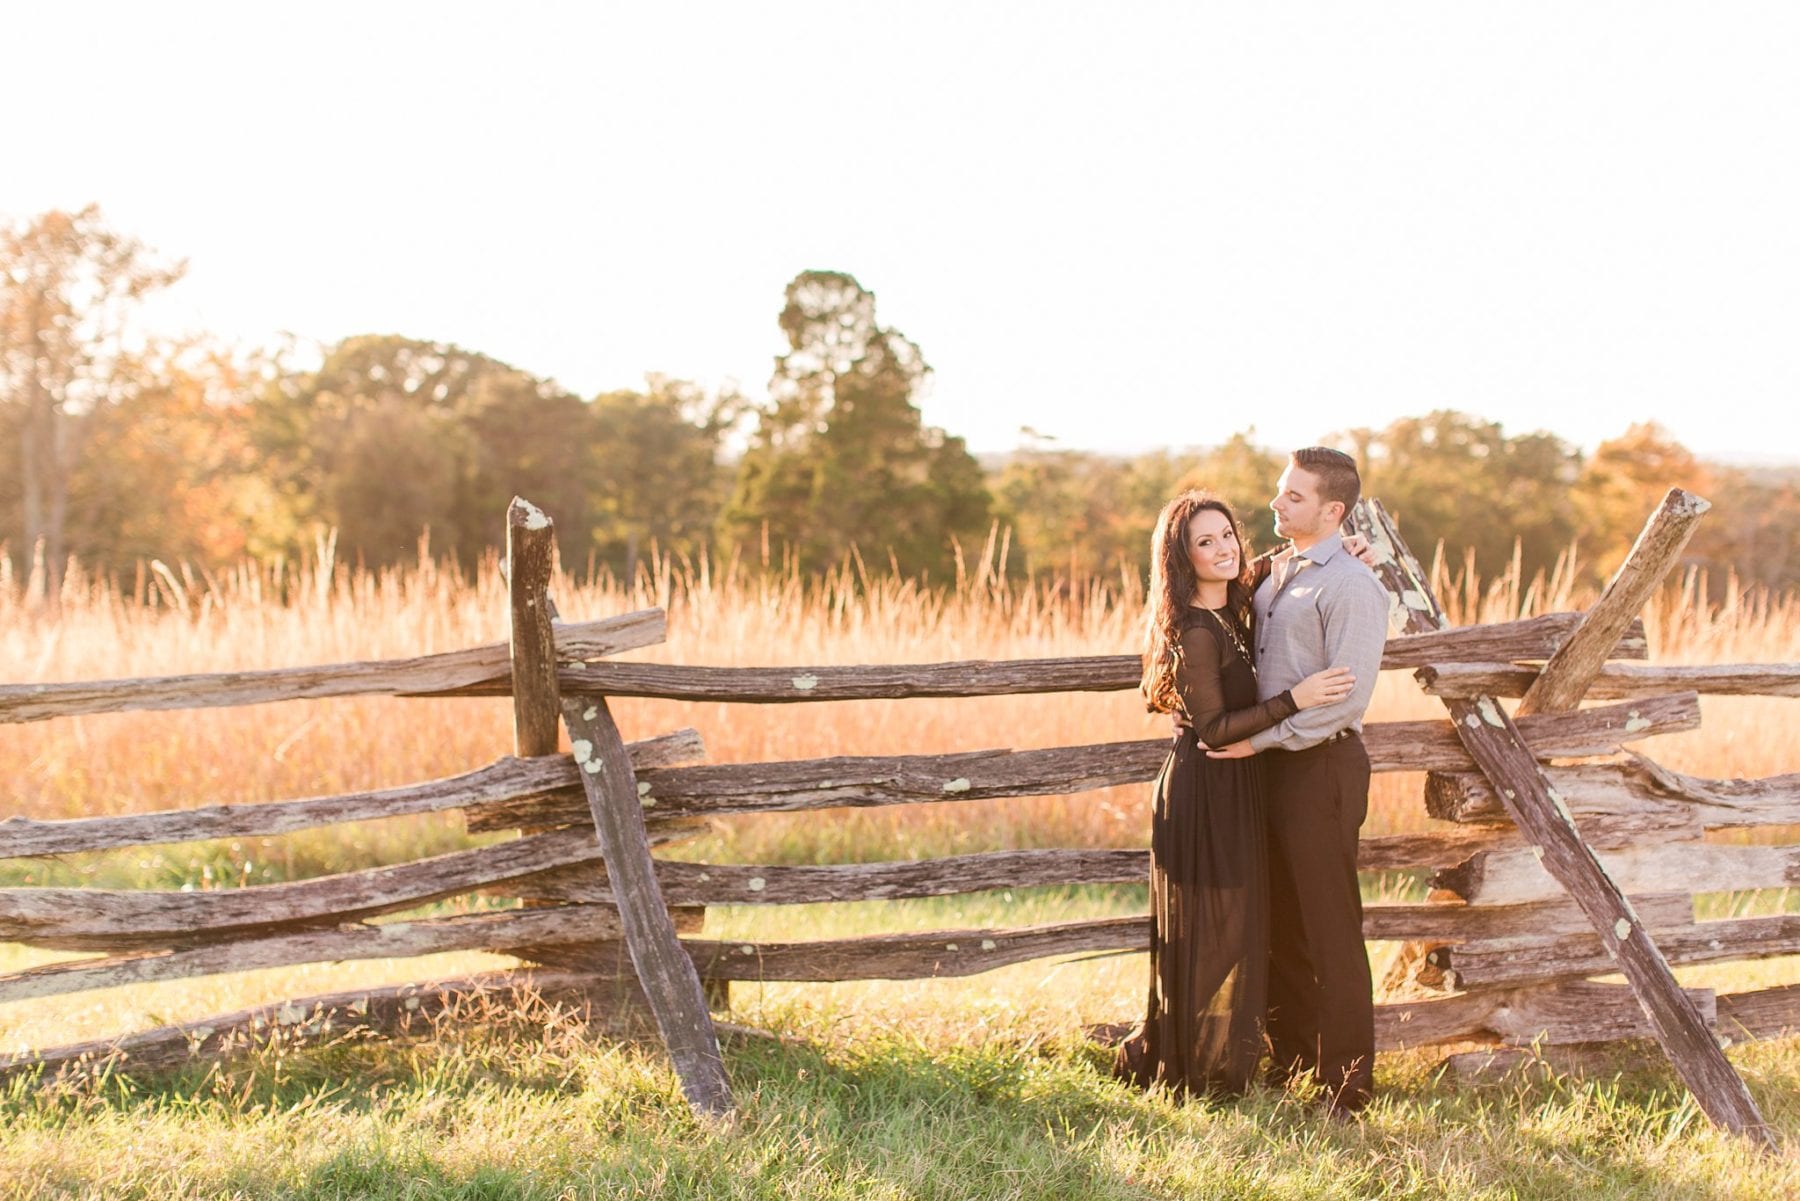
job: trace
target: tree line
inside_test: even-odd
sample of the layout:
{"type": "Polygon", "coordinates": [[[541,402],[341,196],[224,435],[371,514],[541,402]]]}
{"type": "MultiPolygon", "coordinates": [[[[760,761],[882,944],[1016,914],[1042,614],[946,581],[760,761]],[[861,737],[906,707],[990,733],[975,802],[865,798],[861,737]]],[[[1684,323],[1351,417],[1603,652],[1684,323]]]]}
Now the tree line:
{"type": "MultiPolygon", "coordinates": [[[[146,297],[180,279],[182,267],[112,228],[95,208],[46,214],[6,229],[0,244],[0,447],[0,540],[16,574],[38,557],[52,587],[70,557],[99,575],[126,575],[150,558],[214,569],[248,557],[302,556],[330,529],[340,558],[378,569],[428,554],[471,566],[501,542],[508,499],[525,494],[554,514],[565,559],[628,574],[649,551],[811,574],[853,559],[858,569],[947,582],[986,548],[1013,578],[1143,573],[1155,512],[1177,488],[1203,485],[1233,501],[1258,546],[1274,541],[1266,500],[1288,449],[1260,447],[1246,430],[1215,446],[1118,457],[1059,446],[1026,430],[1019,450],[978,461],[959,437],[923,423],[917,401],[930,369],[920,347],[878,319],[874,294],[845,272],[803,271],[788,284],[777,319],[788,349],[776,360],[766,402],[653,374],[643,388],[585,396],[480,352],[432,341],[378,334],[346,338],[313,359],[135,335],[133,323],[146,297]]],[[[1439,543],[1492,572],[1517,561],[1529,578],[1575,544],[1590,575],[1616,564],[1667,487],[1680,484],[1712,499],[1717,507],[1688,551],[1691,563],[1774,588],[1800,583],[1800,492],[1794,473],[1757,473],[1701,462],[1655,425],[1634,425],[1587,456],[1548,431],[1508,435],[1497,422],[1449,409],[1322,438],[1358,456],[1368,493],[1382,497],[1419,548],[1439,543]]]]}

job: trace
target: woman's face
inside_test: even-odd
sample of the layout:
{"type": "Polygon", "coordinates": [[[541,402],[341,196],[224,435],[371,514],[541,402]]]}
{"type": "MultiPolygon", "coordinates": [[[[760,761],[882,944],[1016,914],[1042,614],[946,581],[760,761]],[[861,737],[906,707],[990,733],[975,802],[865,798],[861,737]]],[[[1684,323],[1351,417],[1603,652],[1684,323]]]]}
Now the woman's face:
{"type": "Polygon", "coordinates": [[[1185,542],[1187,554],[1198,578],[1204,582],[1228,581],[1237,578],[1240,570],[1240,549],[1232,523],[1224,514],[1212,509],[1202,509],[1194,514],[1187,523],[1185,542]]]}

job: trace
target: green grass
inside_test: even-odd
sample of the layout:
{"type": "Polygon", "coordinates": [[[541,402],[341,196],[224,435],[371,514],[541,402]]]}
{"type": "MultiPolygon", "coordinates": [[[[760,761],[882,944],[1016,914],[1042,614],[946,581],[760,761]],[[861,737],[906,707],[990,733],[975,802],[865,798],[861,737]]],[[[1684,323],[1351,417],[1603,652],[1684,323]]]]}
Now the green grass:
{"type": "MultiPolygon", "coordinates": [[[[1794,1160],[1763,1157],[1708,1129],[1666,1074],[1643,1072],[1603,1081],[1551,1079],[1473,1088],[1438,1081],[1427,1056],[1384,1057],[1380,1101],[1358,1126],[1333,1126],[1296,1096],[1263,1091],[1237,1103],[1180,1105],[1115,1084],[1105,1072],[1105,1053],[1072,1033],[929,1018],[919,1025],[885,1025],[865,1012],[790,1000],[761,1002],[738,1017],[785,1032],[788,1042],[738,1038],[727,1045],[727,1065],[741,1115],[734,1127],[707,1129],[691,1118],[656,1050],[597,1040],[544,1014],[447,1023],[434,1040],[264,1052],[223,1067],[141,1082],[116,1077],[45,1091],[15,1086],[0,1102],[0,1197],[485,1198],[642,1197],[690,1198],[1659,1197],[1783,1197],[1800,1187],[1794,1160]]],[[[1800,1121],[1800,1054],[1792,1044],[1767,1044],[1738,1054],[1772,1120],[1792,1132],[1800,1121]]]]}
{"type": "MultiPolygon", "coordinates": [[[[1462,1084],[1439,1074],[1437,1051],[1382,1056],[1378,1103],[1358,1126],[1331,1125],[1301,1096],[1261,1091],[1233,1104],[1180,1104],[1112,1082],[1107,1051],[1082,1037],[1088,1023],[1132,1020],[1143,1004],[1145,958],[1136,955],[1029,962],[964,980],[734,985],[730,1020],[783,1036],[729,1040],[725,1058],[741,1116],[731,1128],[706,1128],[691,1118],[659,1049],[593,1035],[551,1010],[460,1012],[428,1039],[272,1046],[216,1067],[137,1079],[117,1075],[43,1088],[16,1081],[0,1098],[0,1197],[243,1198],[1169,1198],[1182,1197],[1767,1198],[1800,1194],[1800,1157],[1765,1158],[1711,1129],[1652,1051],[1620,1055],[1621,1074],[1462,1084]]],[[[493,956],[446,956],[431,960],[314,967],[139,987],[0,1007],[0,1049],[206,1016],[266,998],[475,970],[502,962],[493,956]]],[[[883,930],[1028,924],[1129,911],[1143,901],[1129,889],[1078,888],[855,905],[727,908],[709,913],[707,937],[832,938],[883,930]]],[[[1731,1049],[1767,1116],[1789,1138],[1800,1138],[1800,1040],[1731,1049]]],[[[2,947],[0,970],[36,958],[2,947]]]]}

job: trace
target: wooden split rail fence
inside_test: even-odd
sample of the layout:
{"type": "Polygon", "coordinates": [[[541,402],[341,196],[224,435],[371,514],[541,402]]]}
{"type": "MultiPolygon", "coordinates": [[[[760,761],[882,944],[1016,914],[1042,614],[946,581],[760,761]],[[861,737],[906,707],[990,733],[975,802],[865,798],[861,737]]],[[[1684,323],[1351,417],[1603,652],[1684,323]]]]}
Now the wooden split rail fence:
{"type": "MultiPolygon", "coordinates": [[[[992,852],[910,862],[801,867],[652,860],[651,849],[718,815],[1070,794],[1153,779],[1168,748],[1162,739],[1050,748],[707,765],[693,729],[625,745],[607,712],[607,696],[768,703],[1133,689],[1136,656],[872,666],[714,668],[616,662],[610,656],[662,641],[665,615],[655,609],[587,623],[558,621],[548,593],[553,526],[534,506],[516,500],[509,512],[511,642],[407,660],[165,678],[0,686],[0,722],[353,695],[515,697],[515,752],[468,774],[364,793],[61,821],[0,820],[0,859],[287,832],[341,822],[459,809],[470,832],[520,831],[516,839],[423,860],[276,884],[207,892],[0,888],[0,941],[90,954],[0,976],[0,1003],[26,1002],[82,990],[287,965],[472,950],[512,953],[530,966],[468,979],[306,998],[94,1044],[35,1050],[0,1058],[0,1076],[113,1066],[159,1068],[229,1051],[269,1032],[404,1031],[465,997],[580,999],[594,1016],[650,1012],[696,1110],[721,1115],[733,1107],[707,1002],[719,1003],[731,981],[827,981],[962,976],[1040,957],[1147,947],[1146,916],[765,944],[700,938],[705,907],[928,897],[1018,887],[1142,883],[1147,852],[1083,848],[992,852]],[[421,919],[378,919],[472,892],[521,900],[516,908],[421,919]],[[558,721],[569,730],[573,754],[557,754],[558,721]]],[[[1661,767],[1626,746],[1700,725],[1699,692],[1800,696],[1800,665],[1650,667],[1638,609],[1686,540],[1664,533],[1706,503],[1674,492],[1594,611],[1451,629],[1380,506],[1361,505],[1354,520],[1378,544],[1397,622],[1382,667],[1412,671],[1450,710],[1445,720],[1368,723],[1364,732],[1374,771],[1426,771],[1431,832],[1365,838],[1362,868],[1430,872],[1429,900],[1367,906],[1366,937],[1405,942],[1405,998],[1377,1006],[1382,1048],[1474,1043],[1515,1049],[1658,1036],[1714,1121],[1764,1138],[1761,1120],[1716,1045],[1800,1028],[1800,985],[1721,995],[1673,986],[1667,966],[1800,953],[1800,914],[1695,921],[1694,894],[1800,883],[1800,847],[1713,841],[1719,832],[1800,824],[1800,774],[1753,781],[1696,779],[1661,767]],[[1492,698],[1524,695],[1516,718],[1492,698]],[[1627,984],[1593,981],[1623,971],[1627,984]]]]}

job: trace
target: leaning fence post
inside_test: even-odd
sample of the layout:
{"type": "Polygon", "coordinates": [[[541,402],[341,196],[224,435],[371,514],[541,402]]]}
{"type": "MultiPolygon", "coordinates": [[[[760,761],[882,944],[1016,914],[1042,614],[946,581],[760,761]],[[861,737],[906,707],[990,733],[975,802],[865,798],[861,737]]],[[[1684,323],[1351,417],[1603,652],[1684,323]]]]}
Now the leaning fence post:
{"type": "Polygon", "coordinates": [[[626,946],[686,1096],[695,1110],[707,1117],[729,1116],[734,1107],[712,1021],[696,970],[681,943],[657,881],[634,774],[624,743],[601,696],[562,698],[557,675],[552,604],[546,592],[554,554],[554,526],[548,515],[521,498],[514,498],[507,515],[516,749],[521,757],[556,753],[558,716],[566,722],[625,935],[626,946]]]}
{"type": "MultiPolygon", "coordinates": [[[[1628,981],[1660,1044],[1703,1110],[1714,1123],[1775,1149],[1774,1135],[1689,996],[1680,988],[1643,922],[1579,834],[1565,802],[1550,783],[1510,717],[1488,695],[1466,699],[1443,698],[1457,734],[1550,875],[1571,894],[1628,981]]],[[[1379,502],[1364,498],[1353,512],[1352,525],[1369,538],[1378,561],[1377,574],[1404,616],[1406,634],[1441,629],[1448,624],[1423,571],[1379,502]]]]}
{"type": "Polygon", "coordinates": [[[1648,521],[1636,542],[1595,605],[1586,613],[1577,629],[1558,647],[1522,699],[1516,715],[1573,710],[1577,707],[1620,636],[1673,566],[1690,539],[1701,517],[1711,508],[1710,502],[1678,488],[1672,488],[1648,521]]]}
{"type": "Polygon", "coordinates": [[[689,1103],[702,1116],[727,1117],[735,1109],[713,1023],[695,966],[680,942],[656,878],[635,777],[625,747],[602,695],[564,697],[562,708],[623,926],[626,946],[689,1103]]]}
{"type": "Polygon", "coordinates": [[[695,1110],[708,1118],[728,1116],[734,1107],[708,1006],[697,971],[681,943],[657,881],[634,773],[625,746],[601,695],[562,697],[558,686],[552,607],[546,592],[554,553],[554,524],[540,509],[516,497],[508,513],[516,747],[521,757],[556,753],[558,713],[567,724],[631,959],[686,1096],[695,1110]]]}

